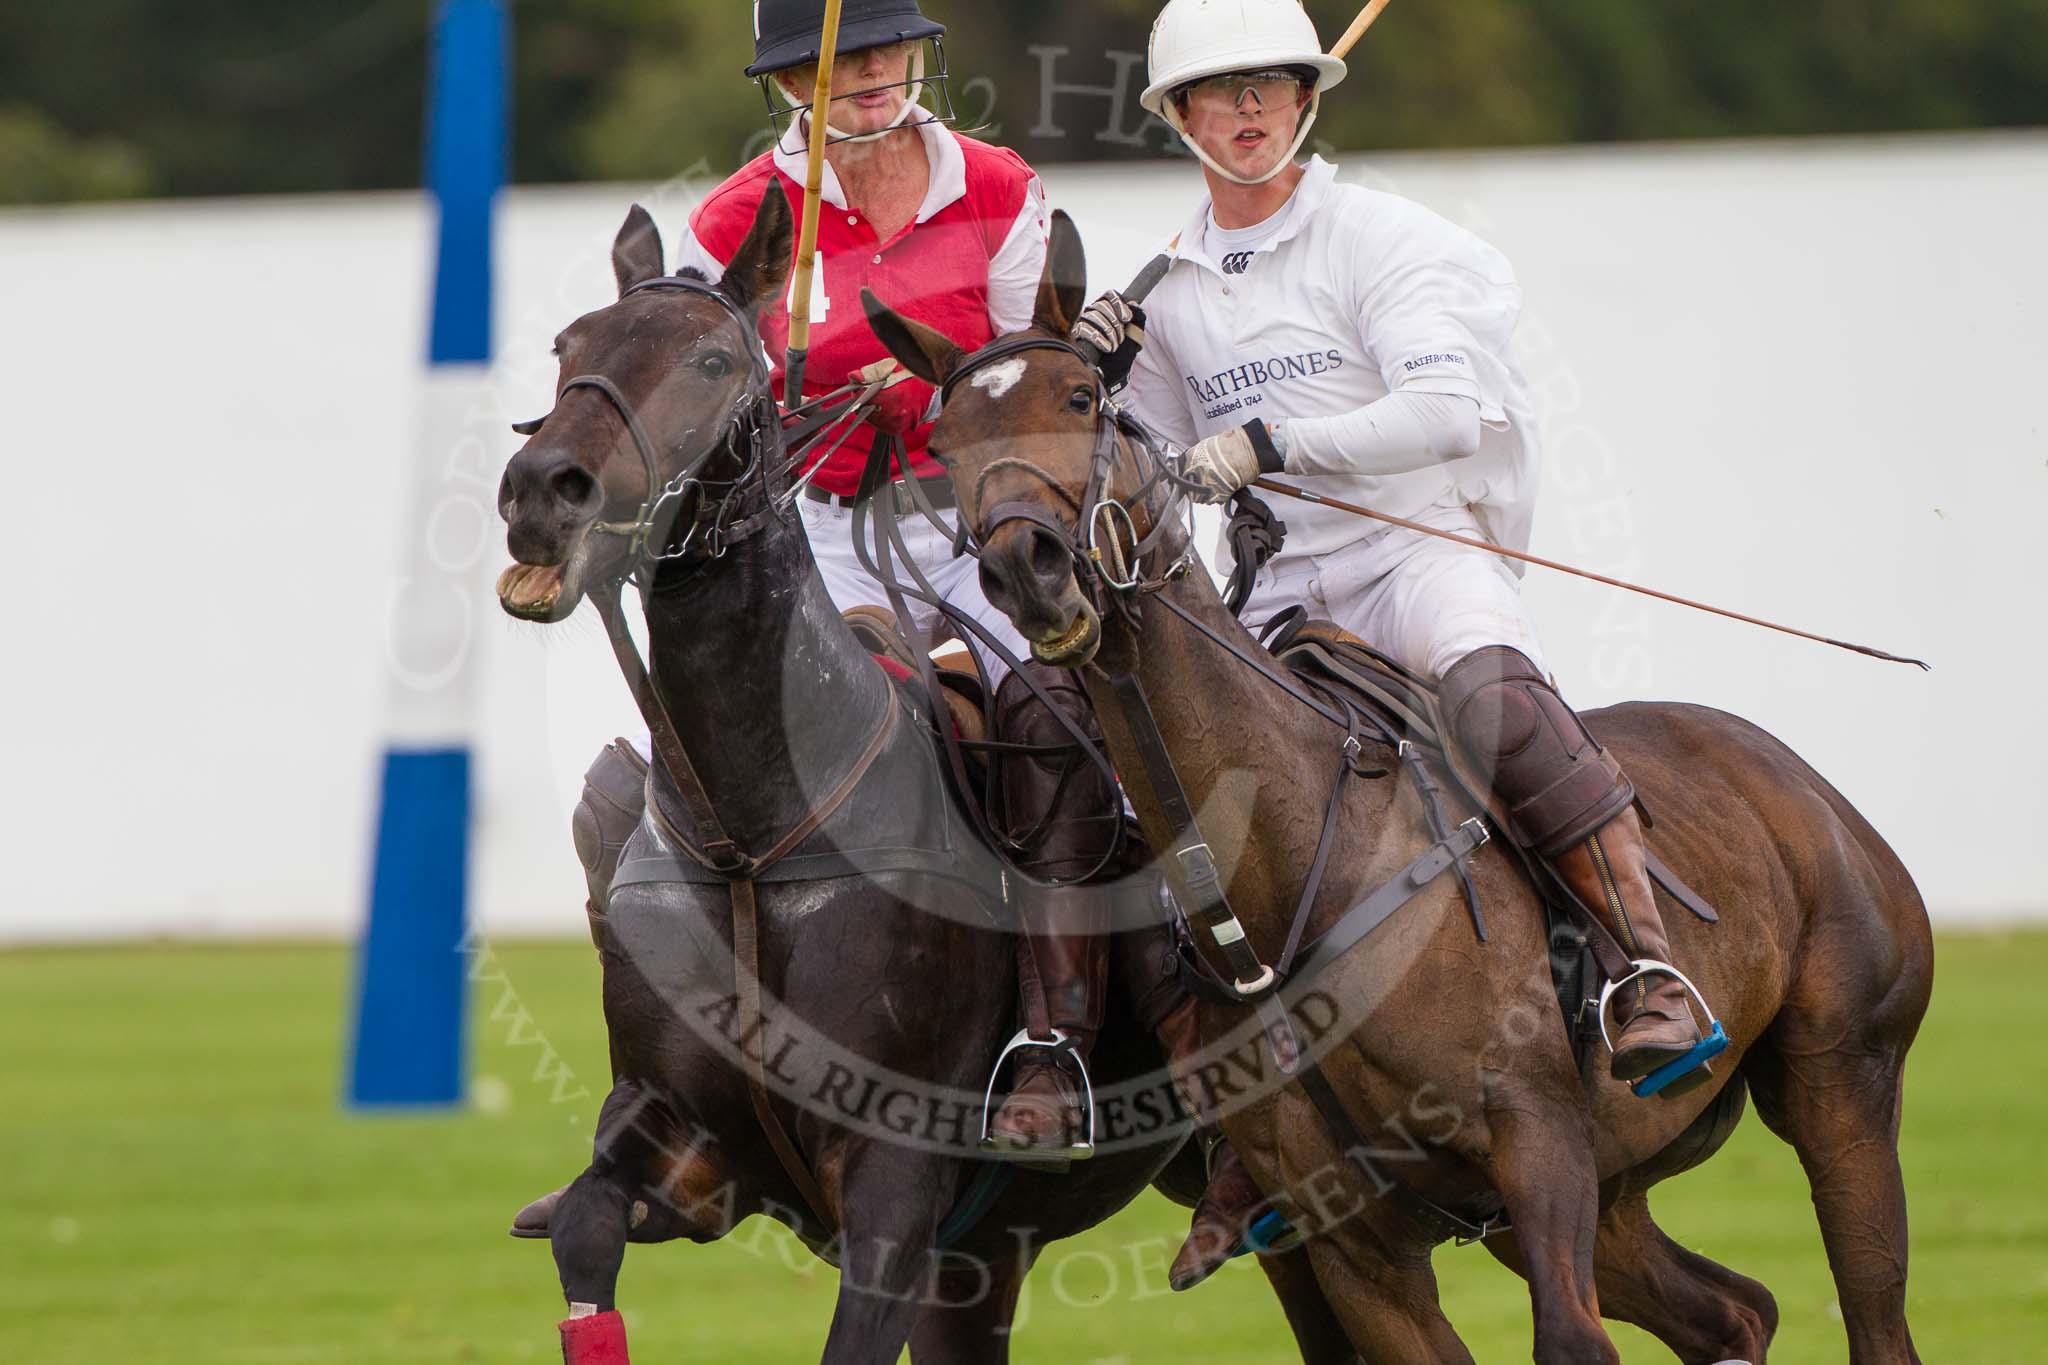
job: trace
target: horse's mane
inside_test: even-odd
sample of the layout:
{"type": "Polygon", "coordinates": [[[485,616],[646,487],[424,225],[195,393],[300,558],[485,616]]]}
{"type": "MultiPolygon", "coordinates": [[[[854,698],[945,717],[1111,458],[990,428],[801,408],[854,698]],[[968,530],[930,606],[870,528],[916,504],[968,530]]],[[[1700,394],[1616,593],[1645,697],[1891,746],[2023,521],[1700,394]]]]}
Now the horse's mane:
{"type": "Polygon", "coordinates": [[[695,267],[683,267],[674,272],[676,278],[687,280],[708,285],[712,283],[704,271],[695,267]]]}

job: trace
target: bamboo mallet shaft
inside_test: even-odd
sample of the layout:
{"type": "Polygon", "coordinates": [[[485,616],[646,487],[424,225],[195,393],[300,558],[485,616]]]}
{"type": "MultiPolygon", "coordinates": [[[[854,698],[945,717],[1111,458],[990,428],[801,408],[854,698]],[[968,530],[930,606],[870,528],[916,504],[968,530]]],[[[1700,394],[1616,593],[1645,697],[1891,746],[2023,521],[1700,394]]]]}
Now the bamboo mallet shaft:
{"type": "Polygon", "coordinates": [[[1339,59],[1344,59],[1389,4],[1391,0],[1369,0],[1343,35],[1332,48],[1329,55],[1339,59]]]}
{"type": "Polygon", "coordinates": [[[811,300],[821,205],[825,147],[829,136],[831,90],[841,13],[841,0],[826,0],[812,101],[809,112],[808,153],[804,202],[790,312],[790,331],[785,365],[784,404],[793,409],[803,402],[802,387],[809,340],[811,300]]]}

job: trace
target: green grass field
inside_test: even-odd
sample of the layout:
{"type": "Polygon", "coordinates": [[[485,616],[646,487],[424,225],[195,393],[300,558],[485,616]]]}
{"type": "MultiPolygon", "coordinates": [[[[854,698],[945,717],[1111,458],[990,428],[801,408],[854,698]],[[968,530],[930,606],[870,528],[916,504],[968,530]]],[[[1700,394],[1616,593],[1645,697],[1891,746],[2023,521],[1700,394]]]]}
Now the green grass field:
{"type": "MultiPolygon", "coordinates": [[[[349,954],[337,947],[162,947],[0,953],[0,1039],[6,1055],[0,1127],[0,1335],[9,1359],[46,1365],[146,1362],[435,1362],[553,1360],[560,1301],[547,1248],[503,1236],[512,1209],[581,1168],[605,1068],[594,961],[586,945],[501,944],[486,959],[478,990],[473,1107],[448,1117],[349,1117],[337,1104],[349,954]]],[[[1904,1147],[1913,1218],[1911,1319],[1925,1359],[1988,1365],[2048,1360],[2048,1202],[2038,1164],[2048,1126],[2043,1041],[2017,1056],[1985,1049],[1987,1040],[2033,1037],[2048,934],[1944,936],[1934,1005],[1909,1068],[1904,1147]]],[[[1162,1269],[1184,1226],[1184,1213],[1151,1194],[1103,1229],[1050,1251],[1030,1284],[1016,1358],[1029,1362],[1279,1362],[1293,1357],[1261,1277],[1243,1261],[1190,1295],[1167,1294],[1162,1269]]],[[[638,1360],[738,1362],[815,1359],[834,1298],[834,1274],[758,1218],[721,1245],[632,1248],[621,1287],[638,1360]]],[[[1773,1362],[1836,1362],[1847,1356],[1805,1187],[1794,1158],[1752,1116],[1713,1164],[1662,1188],[1655,1205],[1673,1235],[1771,1286],[1783,1312],[1773,1362]]],[[[1482,1363],[1528,1359],[1527,1296],[1480,1250],[1438,1253],[1449,1313],[1482,1363]]],[[[1649,1337],[1615,1329],[1629,1362],[1671,1360],[1649,1337]]]]}

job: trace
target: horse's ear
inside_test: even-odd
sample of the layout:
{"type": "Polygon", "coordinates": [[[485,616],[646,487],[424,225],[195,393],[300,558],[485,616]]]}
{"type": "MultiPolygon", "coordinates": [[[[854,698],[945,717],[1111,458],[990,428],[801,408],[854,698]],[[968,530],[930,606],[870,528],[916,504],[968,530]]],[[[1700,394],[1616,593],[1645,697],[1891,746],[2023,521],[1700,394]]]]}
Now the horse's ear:
{"type": "Polygon", "coordinates": [[[663,274],[664,250],[659,231],[651,216],[642,206],[634,204],[612,245],[612,263],[621,297],[632,287],[663,274]]]}
{"type": "Polygon", "coordinates": [[[912,374],[935,387],[941,387],[963,358],[963,351],[946,336],[930,327],[903,316],[880,301],[872,290],[863,288],[862,295],[864,309],[871,328],[887,350],[912,374]]]}
{"type": "Polygon", "coordinates": [[[742,308],[754,313],[785,289],[793,269],[794,221],[787,197],[775,179],[770,176],[751,229],[727,265],[719,287],[742,308]]]}
{"type": "Polygon", "coordinates": [[[1068,336],[1085,303],[1086,281],[1086,261],[1078,229],[1063,210],[1054,210],[1051,221],[1047,257],[1035,305],[1034,325],[1061,337],[1068,336]]]}

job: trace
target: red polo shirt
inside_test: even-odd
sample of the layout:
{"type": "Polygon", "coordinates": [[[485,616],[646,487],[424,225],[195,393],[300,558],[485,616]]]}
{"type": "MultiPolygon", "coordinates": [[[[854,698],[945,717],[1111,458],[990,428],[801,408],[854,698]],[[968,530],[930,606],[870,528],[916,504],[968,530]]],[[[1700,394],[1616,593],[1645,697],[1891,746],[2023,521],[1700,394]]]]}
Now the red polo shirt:
{"type": "MultiPolygon", "coordinates": [[[[920,128],[931,163],[930,191],[915,220],[884,243],[863,214],[849,207],[828,164],[820,218],[805,396],[818,396],[841,386],[857,371],[889,356],[866,322],[860,297],[864,287],[906,316],[931,326],[970,352],[992,340],[998,321],[1011,330],[1029,323],[1029,296],[1045,255],[1045,213],[1038,179],[1018,154],[930,125],[920,128]]],[[[754,160],[713,191],[693,212],[677,265],[695,265],[717,278],[745,239],[768,183],[780,187],[801,223],[804,154],[795,132],[781,147],[754,160]]],[[[871,425],[904,436],[914,474],[922,479],[943,472],[924,452],[931,426],[920,421],[934,390],[913,378],[881,392],[871,425]]],[[[872,440],[858,430],[827,459],[813,480],[820,488],[843,496],[855,493],[872,440]]],[[[781,399],[789,325],[787,295],[763,311],[761,334],[772,361],[774,388],[781,399]]]]}

